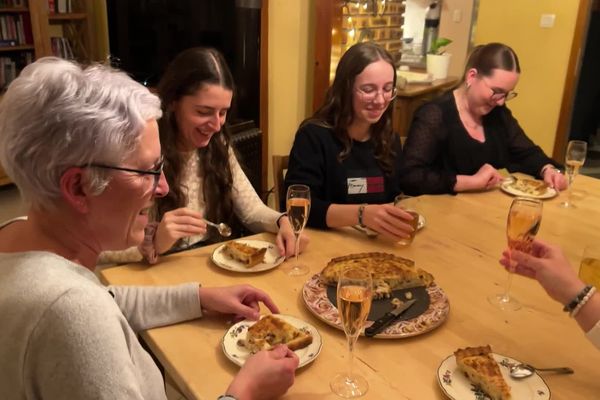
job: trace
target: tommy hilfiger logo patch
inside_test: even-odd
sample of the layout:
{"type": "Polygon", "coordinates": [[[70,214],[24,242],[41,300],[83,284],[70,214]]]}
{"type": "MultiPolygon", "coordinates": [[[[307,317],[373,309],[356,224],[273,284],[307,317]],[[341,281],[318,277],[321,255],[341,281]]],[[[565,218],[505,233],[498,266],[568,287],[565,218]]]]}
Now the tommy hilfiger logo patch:
{"type": "Polygon", "coordinates": [[[347,179],[348,194],[365,194],[380,193],[384,192],[384,178],[381,176],[376,176],[374,177],[356,177],[347,179]]]}

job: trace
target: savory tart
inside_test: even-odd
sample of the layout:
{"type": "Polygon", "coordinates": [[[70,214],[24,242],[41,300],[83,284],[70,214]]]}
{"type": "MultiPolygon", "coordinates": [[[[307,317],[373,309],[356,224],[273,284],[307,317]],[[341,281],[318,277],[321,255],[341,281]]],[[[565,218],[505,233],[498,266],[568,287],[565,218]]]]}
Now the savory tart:
{"type": "Polygon", "coordinates": [[[265,316],[252,326],[248,328],[246,339],[239,339],[238,344],[253,353],[263,350],[269,350],[277,344],[285,344],[291,350],[296,350],[304,348],[312,343],[313,339],[311,334],[295,327],[292,325],[272,315],[265,316]]]}
{"type": "Polygon", "coordinates": [[[390,297],[393,290],[422,286],[428,287],[432,284],[434,279],[432,275],[423,269],[416,267],[414,261],[386,253],[360,253],[334,258],[328,263],[321,273],[321,278],[327,285],[336,285],[341,271],[350,266],[359,266],[368,270],[371,274],[373,278],[373,297],[377,299],[390,297]]]}
{"type": "Polygon", "coordinates": [[[549,186],[543,181],[539,180],[524,178],[516,178],[508,184],[509,187],[526,194],[536,196],[540,196],[545,194],[549,186]]]}
{"type": "Polygon", "coordinates": [[[254,266],[264,261],[264,256],[268,248],[262,248],[258,249],[243,243],[235,241],[231,241],[226,243],[224,248],[223,253],[229,257],[243,264],[249,268],[254,266]]]}
{"type": "Polygon", "coordinates": [[[480,387],[493,400],[511,400],[511,394],[510,388],[502,376],[499,365],[492,356],[491,351],[491,347],[488,345],[480,347],[470,347],[458,350],[454,353],[458,367],[468,378],[472,383],[480,387]]]}

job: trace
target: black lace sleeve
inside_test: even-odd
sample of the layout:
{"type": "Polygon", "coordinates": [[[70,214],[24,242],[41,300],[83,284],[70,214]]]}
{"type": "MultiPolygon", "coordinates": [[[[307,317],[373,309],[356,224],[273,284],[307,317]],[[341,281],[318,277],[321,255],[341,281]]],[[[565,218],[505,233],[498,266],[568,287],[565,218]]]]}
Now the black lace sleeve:
{"type": "Polygon", "coordinates": [[[437,103],[430,103],[423,106],[415,113],[403,151],[404,163],[400,173],[400,182],[402,190],[406,193],[412,195],[454,193],[453,189],[456,183],[456,174],[444,168],[443,158],[442,154],[447,135],[447,128],[443,122],[443,110],[437,103]]]}

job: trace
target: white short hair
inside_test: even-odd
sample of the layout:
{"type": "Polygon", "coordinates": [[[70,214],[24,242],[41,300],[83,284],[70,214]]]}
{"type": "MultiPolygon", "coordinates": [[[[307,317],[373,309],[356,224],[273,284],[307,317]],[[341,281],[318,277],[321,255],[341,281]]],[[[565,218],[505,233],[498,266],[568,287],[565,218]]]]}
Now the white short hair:
{"type": "MultiPolygon", "coordinates": [[[[160,118],[162,114],[158,97],[124,73],[104,65],[83,66],[53,56],[40,59],[24,68],[19,77],[12,82],[0,104],[0,161],[9,176],[19,188],[24,200],[34,207],[53,204],[60,196],[60,177],[70,167],[98,163],[117,165],[134,149],[147,121],[160,118]]],[[[90,186],[95,193],[101,193],[110,181],[105,170],[89,169],[90,186]]]]}

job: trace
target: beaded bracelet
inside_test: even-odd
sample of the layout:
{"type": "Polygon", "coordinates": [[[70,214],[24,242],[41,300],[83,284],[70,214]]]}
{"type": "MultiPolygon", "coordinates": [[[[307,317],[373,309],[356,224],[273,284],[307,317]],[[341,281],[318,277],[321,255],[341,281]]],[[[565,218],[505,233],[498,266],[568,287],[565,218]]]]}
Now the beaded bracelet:
{"type": "Polygon", "coordinates": [[[566,312],[571,313],[578,305],[593,287],[592,285],[587,285],[581,290],[573,300],[566,305],[564,306],[563,311],[566,312]]]}
{"type": "Polygon", "coordinates": [[[579,312],[584,305],[589,301],[592,296],[596,291],[596,287],[592,287],[584,297],[570,314],[570,316],[574,318],[579,312]]]}

